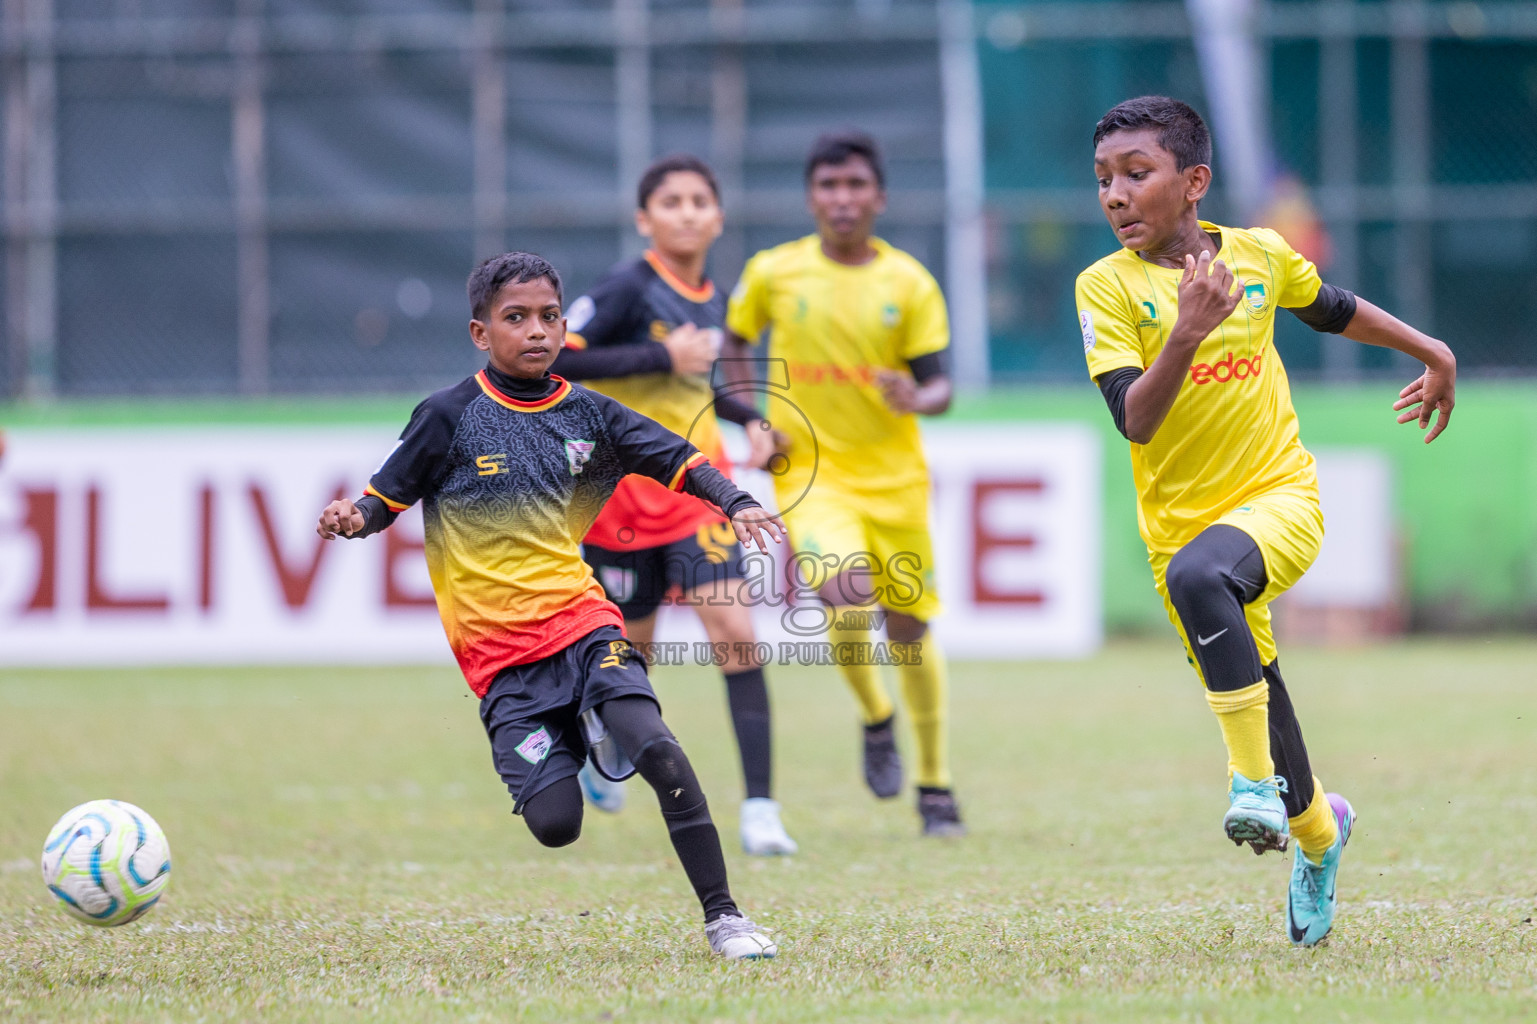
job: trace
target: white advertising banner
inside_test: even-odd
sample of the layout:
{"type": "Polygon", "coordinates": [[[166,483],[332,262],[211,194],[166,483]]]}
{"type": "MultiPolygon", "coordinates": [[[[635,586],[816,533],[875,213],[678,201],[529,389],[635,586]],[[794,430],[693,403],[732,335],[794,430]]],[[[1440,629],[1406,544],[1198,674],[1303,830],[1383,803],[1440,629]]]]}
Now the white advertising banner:
{"type": "MultiPolygon", "coordinates": [[[[395,440],[390,429],[184,428],[12,430],[0,469],[0,665],[94,665],[198,663],[414,663],[450,661],[424,568],[420,512],[413,508],[382,535],[360,541],[320,541],[313,529],[320,508],[337,495],[355,496],[395,440]]],[[[926,430],[934,487],[934,526],[938,586],[947,611],[935,625],[952,656],[964,658],[1074,657],[1093,652],[1101,638],[1099,440],[1092,430],[1069,424],[950,427],[940,424],[926,430]]],[[[665,610],[657,640],[702,641],[695,617],[677,608],[665,610]]],[[[755,608],[762,641],[776,645],[802,639],[784,629],[784,606],[755,608]]],[[[742,484],[767,500],[770,490],[764,474],[744,474],[742,484]]]]}

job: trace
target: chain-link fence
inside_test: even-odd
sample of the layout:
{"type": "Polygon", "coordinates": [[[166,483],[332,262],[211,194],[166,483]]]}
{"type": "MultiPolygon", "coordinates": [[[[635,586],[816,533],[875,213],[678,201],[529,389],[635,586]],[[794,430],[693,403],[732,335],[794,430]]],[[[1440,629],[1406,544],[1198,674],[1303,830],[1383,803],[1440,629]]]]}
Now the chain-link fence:
{"type": "MultiPolygon", "coordinates": [[[[960,308],[969,265],[986,278],[986,324],[967,383],[1082,378],[1071,291],[1075,273],[1115,245],[1096,206],[1089,163],[1091,126],[1105,109],[1130,95],[1164,91],[1205,107],[1205,88],[1181,2],[970,4],[957,0],[606,0],[550,5],[528,0],[395,0],[341,5],[317,0],[38,0],[4,6],[0,182],[6,238],[0,395],[413,390],[449,381],[478,363],[465,338],[463,280],[474,260],[506,246],[548,254],[577,293],[637,244],[631,225],[633,180],[652,156],[687,149],[712,161],[724,185],[729,228],[712,257],[712,275],[728,286],[751,252],[810,231],[800,183],[803,152],[821,129],[859,124],[887,146],[892,197],[881,233],[928,264],[960,308]],[[974,265],[956,260],[970,237],[956,231],[968,116],[975,122],[986,218],[974,265]],[[962,11],[972,62],[945,65],[945,11],[962,11]],[[979,113],[953,100],[968,73],[982,93],[979,113]]],[[[1448,338],[1469,371],[1537,367],[1530,326],[1537,258],[1537,3],[1262,2],[1258,24],[1277,168],[1298,181],[1329,234],[1327,275],[1448,338]]],[[[1393,368],[1392,354],[1331,342],[1283,319],[1281,345],[1297,373],[1341,377],[1393,368]]],[[[1220,221],[1230,214],[1220,190],[1202,210],[1220,221]]]]}

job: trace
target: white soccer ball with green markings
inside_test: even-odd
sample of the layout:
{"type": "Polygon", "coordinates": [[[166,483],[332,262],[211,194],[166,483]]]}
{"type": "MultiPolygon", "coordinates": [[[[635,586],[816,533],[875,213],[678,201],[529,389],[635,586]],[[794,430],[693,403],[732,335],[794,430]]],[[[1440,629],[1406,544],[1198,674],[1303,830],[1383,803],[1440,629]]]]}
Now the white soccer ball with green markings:
{"type": "Polygon", "coordinates": [[[49,834],[42,855],[42,873],[45,884],[68,913],[86,923],[101,926],[117,926],[137,919],[156,904],[169,880],[170,865],[169,846],[164,833],[152,817],[133,804],[115,800],[95,800],[77,806],[62,816],[49,834]]]}

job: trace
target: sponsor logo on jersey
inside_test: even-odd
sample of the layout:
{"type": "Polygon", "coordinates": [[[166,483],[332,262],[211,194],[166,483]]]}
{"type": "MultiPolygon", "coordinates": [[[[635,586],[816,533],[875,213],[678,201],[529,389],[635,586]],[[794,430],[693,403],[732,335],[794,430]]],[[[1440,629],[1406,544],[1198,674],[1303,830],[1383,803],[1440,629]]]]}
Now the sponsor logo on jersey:
{"type": "Polygon", "coordinates": [[[1258,319],[1268,310],[1269,299],[1266,287],[1262,282],[1251,282],[1244,285],[1243,304],[1250,317],[1258,319]]]}
{"type": "Polygon", "coordinates": [[[650,325],[649,330],[649,335],[651,340],[660,342],[664,342],[671,332],[671,328],[665,321],[659,320],[653,320],[650,325]]]}
{"type": "Polygon", "coordinates": [[[1236,380],[1244,380],[1257,377],[1261,374],[1263,352],[1250,358],[1239,357],[1229,352],[1225,357],[1214,364],[1200,363],[1192,365],[1190,371],[1192,383],[1198,386],[1213,382],[1223,384],[1236,380]]]}
{"type": "Polygon", "coordinates": [[[886,303],[882,309],[882,323],[887,328],[894,328],[899,325],[901,318],[900,310],[896,304],[892,303],[886,303]]]}
{"type": "Polygon", "coordinates": [[[487,476],[508,473],[507,462],[507,453],[496,453],[477,456],[476,461],[478,476],[487,476]]]}
{"type": "Polygon", "coordinates": [[[1158,327],[1158,315],[1156,306],[1150,298],[1142,301],[1138,304],[1142,312],[1142,316],[1139,322],[1139,328],[1158,327]]]}
{"type": "Polygon", "coordinates": [[[1082,308],[1079,312],[1079,319],[1084,349],[1086,353],[1093,349],[1096,342],[1091,311],[1082,308]]]}
{"type": "Polygon", "coordinates": [[[569,439],[565,440],[565,450],[569,471],[572,476],[579,475],[585,465],[589,461],[594,446],[594,442],[582,440],[569,439]]]}

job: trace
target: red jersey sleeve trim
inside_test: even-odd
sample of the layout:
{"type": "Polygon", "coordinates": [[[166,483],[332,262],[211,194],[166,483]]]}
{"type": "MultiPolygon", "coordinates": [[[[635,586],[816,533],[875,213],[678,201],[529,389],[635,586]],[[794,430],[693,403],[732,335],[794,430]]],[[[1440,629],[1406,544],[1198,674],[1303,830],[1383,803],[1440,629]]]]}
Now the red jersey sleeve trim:
{"type": "Polygon", "coordinates": [[[404,511],[410,506],[393,500],[389,498],[370,485],[364,487],[364,493],[375,497],[384,502],[389,510],[398,513],[404,511]]]}
{"type": "Polygon", "coordinates": [[[552,374],[551,379],[559,383],[553,394],[546,398],[531,402],[517,399],[507,395],[499,390],[491,383],[484,370],[475,374],[475,379],[485,394],[493,400],[507,408],[515,411],[532,413],[545,411],[557,405],[571,393],[571,385],[563,378],[552,374]]]}
{"type": "Polygon", "coordinates": [[[668,484],[669,489],[676,492],[681,492],[687,472],[692,468],[700,464],[708,461],[703,452],[696,452],[680,466],[668,484]]]}

